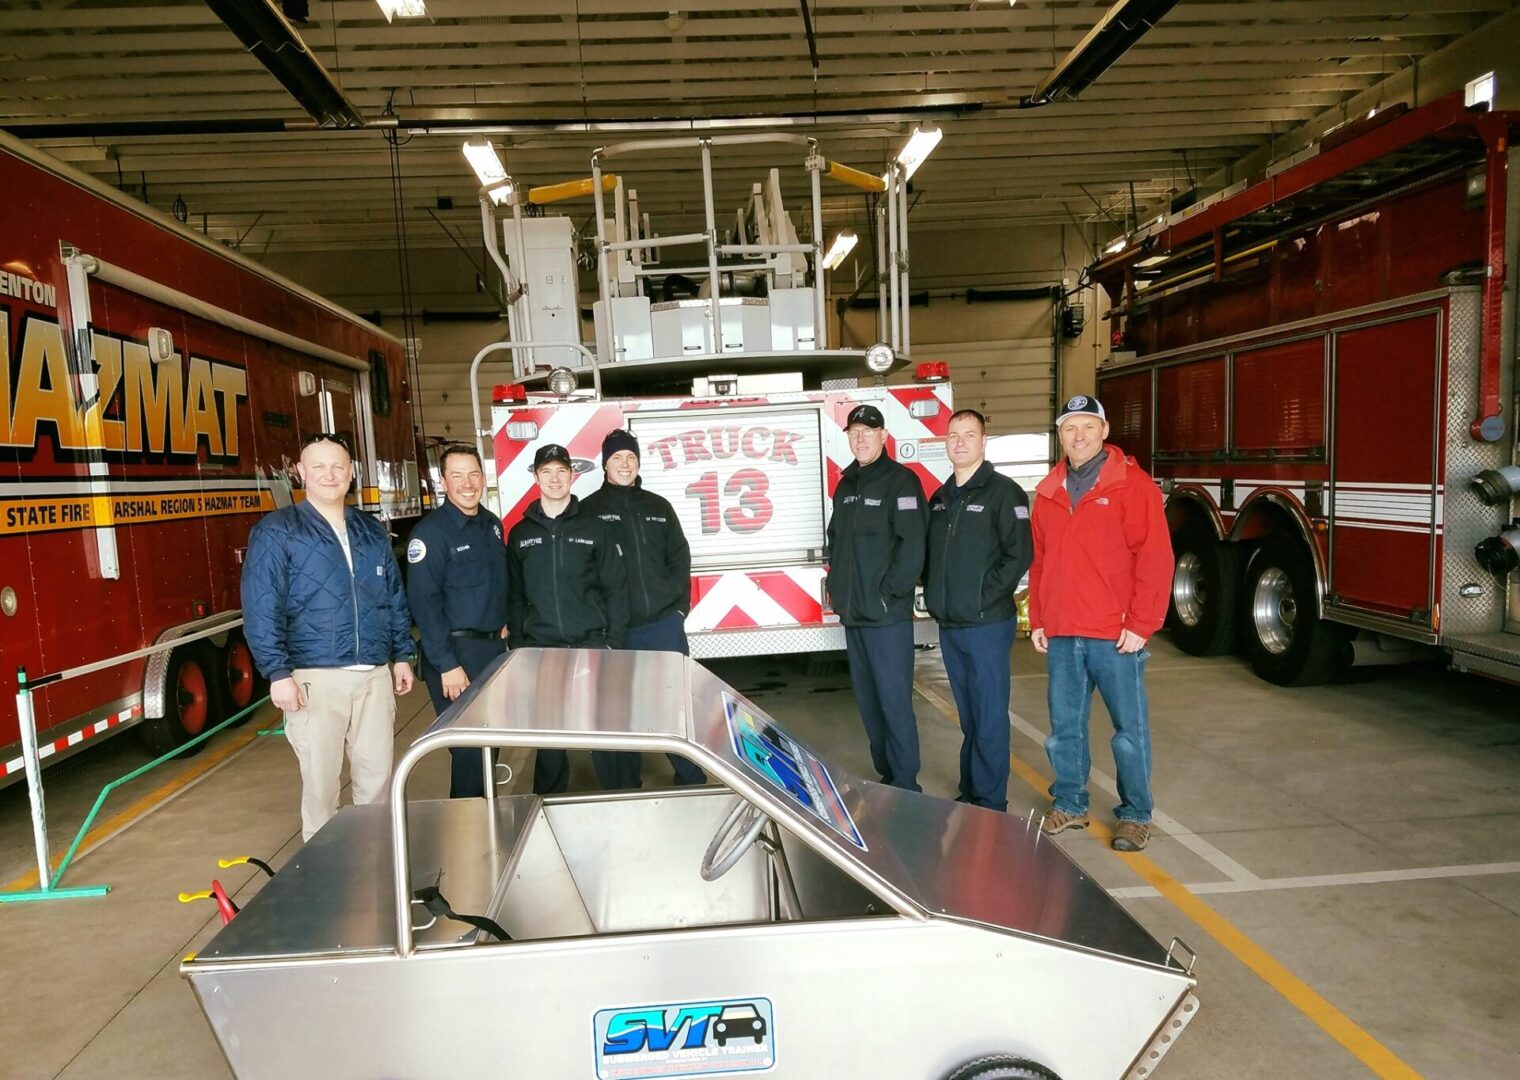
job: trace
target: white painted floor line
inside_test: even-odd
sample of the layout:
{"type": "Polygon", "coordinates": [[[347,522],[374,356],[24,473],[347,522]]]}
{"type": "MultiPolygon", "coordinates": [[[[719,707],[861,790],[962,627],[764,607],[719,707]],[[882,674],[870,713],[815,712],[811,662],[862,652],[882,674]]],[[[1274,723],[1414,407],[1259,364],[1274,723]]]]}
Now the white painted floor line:
{"type": "MultiPolygon", "coordinates": [[[[1158,809],[1153,811],[1152,822],[1156,830],[1175,839],[1232,881],[1249,883],[1260,880],[1258,876],[1168,815],[1158,809]]],[[[1010,709],[1010,722],[1015,729],[1043,748],[1045,734],[1010,709]]],[[[1092,782],[1117,799],[1118,795],[1116,781],[1106,773],[1094,767],[1090,774],[1092,782]]]]}
{"type": "MultiPolygon", "coordinates": [[[[1495,863],[1336,874],[1190,884],[1183,886],[1196,895],[1239,893],[1307,888],[1316,888],[1520,873],[1520,862],[1495,863]]],[[[1161,894],[1151,886],[1133,886],[1108,889],[1109,895],[1118,899],[1160,898],[1161,894]]]]}

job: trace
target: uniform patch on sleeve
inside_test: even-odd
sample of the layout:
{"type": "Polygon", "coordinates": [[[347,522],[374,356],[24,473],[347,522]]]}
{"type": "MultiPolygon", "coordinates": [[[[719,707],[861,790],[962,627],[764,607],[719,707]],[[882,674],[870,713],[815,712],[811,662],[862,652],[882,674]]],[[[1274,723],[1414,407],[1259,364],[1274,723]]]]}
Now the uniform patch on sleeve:
{"type": "Polygon", "coordinates": [[[898,498],[897,503],[897,509],[905,511],[917,510],[918,506],[918,501],[916,496],[903,496],[898,498]]]}
{"type": "Polygon", "coordinates": [[[1026,506],[1015,506],[1015,514],[1017,518],[1024,519],[1029,519],[1029,508],[1026,506]]]}
{"type": "Polygon", "coordinates": [[[419,563],[425,559],[427,552],[426,544],[422,539],[413,537],[409,542],[406,553],[409,564],[419,563]]]}

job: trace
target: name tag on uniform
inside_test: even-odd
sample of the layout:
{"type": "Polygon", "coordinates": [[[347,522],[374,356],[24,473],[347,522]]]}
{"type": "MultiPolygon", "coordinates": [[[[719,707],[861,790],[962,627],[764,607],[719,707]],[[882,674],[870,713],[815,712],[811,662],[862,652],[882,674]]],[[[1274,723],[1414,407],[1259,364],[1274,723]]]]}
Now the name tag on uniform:
{"type": "Polygon", "coordinates": [[[844,497],[841,501],[842,504],[850,504],[859,501],[859,496],[854,495],[850,495],[844,497]]]}
{"type": "Polygon", "coordinates": [[[983,512],[985,508],[983,504],[968,504],[965,509],[970,512],[983,512]]]}
{"type": "Polygon", "coordinates": [[[654,516],[646,516],[645,520],[648,522],[659,523],[663,524],[668,522],[668,518],[661,516],[658,517],[654,516]]]}
{"type": "Polygon", "coordinates": [[[865,498],[863,503],[867,506],[880,506],[883,501],[879,499],[865,498]]]}
{"type": "Polygon", "coordinates": [[[466,544],[464,545],[458,546],[454,549],[455,553],[459,553],[467,551],[471,549],[471,544],[466,544]]]}
{"type": "Polygon", "coordinates": [[[589,538],[577,537],[569,537],[570,542],[594,547],[595,541],[589,538]]]}

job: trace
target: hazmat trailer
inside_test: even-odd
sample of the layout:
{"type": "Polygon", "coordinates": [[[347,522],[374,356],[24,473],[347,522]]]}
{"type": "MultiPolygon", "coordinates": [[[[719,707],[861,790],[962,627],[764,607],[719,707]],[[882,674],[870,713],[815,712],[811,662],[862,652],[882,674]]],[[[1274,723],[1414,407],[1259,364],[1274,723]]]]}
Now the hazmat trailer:
{"type": "Polygon", "coordinates": [[[1241,647],[1261,677],[1286,686],[1325,681],[1350,663],[1386,663],[1444,652],[1454,668],[1520,682],[1520,470],[1517,466],[1513,263],[1516,237],[1506,217],[1516,182],[1509,158],[1517,114],[1466,108],[1460,94],[1411,110],[1400,105],[1332,133],[1314,146],[1189,208],[1159,218],[1126,239],[1089,270],[1112,301],[1114,353],[1097,382],[1117,444],[1138,458],[1163,487],[1177,560],[1168,624],[1182,649],[1201,656],[1241,647]]]}
{"type": "MultiPolygon", "coordinates": [[[[578,475],[572,490],[583,499],[602,482],[599,448],[607,433],[625,427],[642,443],[641,483],[672,503],[692,550],[692,606],[686,625],[697,658],[843,649],[845,635],[824,591],[831,494],[852,458],[843,429],[850,410],[863,403],[877,406],[885,419],[886,453],[918,474],[927,497],[951,474],[944,441],[953,406],[947,367],[942,361],[914,365],[911,381],[886,382],[888,373],[909,371],[906,186],[897,168],[878,178],[829,160],[801,135],[745,135],[624,143],[596,151],[590,179],[524,189],[509,177],[481,190],[485,239],[509,286],[512,341],[483,349],[471,372],[495,349],[512,352],[513,381],[494,388],[490,426],[497,500],[505,527],[515,523],[537,495],[530,466],[536,449],[551,442],[567,447],[578,475]],[[875,201],[879,306],[876,343],[867,348],[833,348],[828,341],[821,194],[825,180],[864,189],[875,201]],[[705,229],[660,237],[640,210],[638,192],[602,166],[652,155],[668,170],[687,165],[704,194],[705,229]],[[803,240],[786,207],[781,169],[767,169],[730,218],[716,220],[712,159],[760,146],[793,152],[811,196],[811,240],[803,240]],[[598,229],[591,245],[600,289],[593,307],[596,348],[581,344],[576,292],[577,242],[571,218],[529,213],[559,200],[590,196],[598,229]],[[498,220],[497,202],[511,207],[511,219],[498,220]]],[[[915,642],[932,644],[938,636],[919,595],[915,604],[915,642]]]]}
{"type": "Polygon", "coordinates": [[[249,531],[261,515],[298,497],[294,467],[302,439],[319,430],[344,435],[353,449],[359,480],[354,499],[386,519],[418,516],[422,495],[402,344],[370,324],[13,138],[0,139],[0,268],[0,634],[0,785],[22,774],[16,701],[18,667],[34,679],[214,630],[181,646],[46,686],[32,696],[43,763],[136,725],[153,752],[168,751],[262,694],[259,678],[237,625],[241,560],[249,531]]]}

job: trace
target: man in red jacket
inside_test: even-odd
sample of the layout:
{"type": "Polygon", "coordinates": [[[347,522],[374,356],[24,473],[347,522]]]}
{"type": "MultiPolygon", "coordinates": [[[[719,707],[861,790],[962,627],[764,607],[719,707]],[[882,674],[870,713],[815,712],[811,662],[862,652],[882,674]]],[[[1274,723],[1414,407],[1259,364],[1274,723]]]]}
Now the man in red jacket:
{"type": "Polygon", "coordinates": [[[1110,429],[1101,403],[1091,396],[1069,398],[1056,424],[1064,456],[1037,487],[1032,522],[1034,558],[1030,573],[1029,604],[1033,644],[1047,659],[1051,735],[1044,744],[1056,778],[1049,791],[1054,801],[1041,826],[1050,835],[1088,826],[1089,716],[1094,686],[1101,693],[1115,730],[1111,741],[1120,799],[1113,848],[1137,852],[1147,845],[1152,809],[1148,710],[1143,681],[1147,639],[1160,628],[1166,613],[1173,570],[1173,556],[1161,495],[1154,481],[1117,447],[1103,445],[1110,429]]]}

